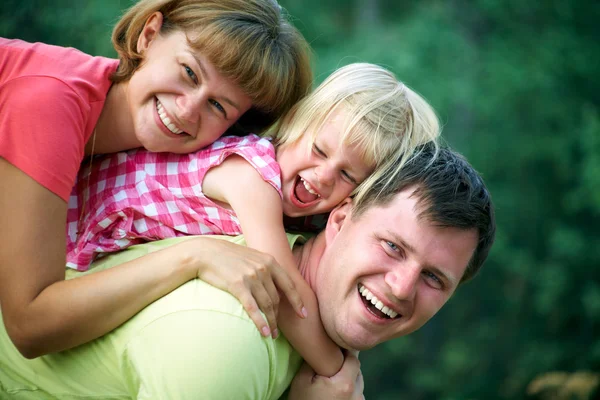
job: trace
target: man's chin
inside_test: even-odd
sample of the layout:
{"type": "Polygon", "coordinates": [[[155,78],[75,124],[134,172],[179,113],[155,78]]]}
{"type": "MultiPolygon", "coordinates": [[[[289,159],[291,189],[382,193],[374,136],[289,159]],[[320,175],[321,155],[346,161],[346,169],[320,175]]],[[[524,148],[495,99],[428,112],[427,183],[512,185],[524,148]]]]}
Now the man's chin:
{"type": "Polygon", "coordinates": [[[345,335],[337,335],[331,338],[338,346],[350,352],[356,352],[368,350],[374,347],[377,343],[372,343],[368,340],[372,338],[358,337],[354,337],[351,335],[345,335]]]}

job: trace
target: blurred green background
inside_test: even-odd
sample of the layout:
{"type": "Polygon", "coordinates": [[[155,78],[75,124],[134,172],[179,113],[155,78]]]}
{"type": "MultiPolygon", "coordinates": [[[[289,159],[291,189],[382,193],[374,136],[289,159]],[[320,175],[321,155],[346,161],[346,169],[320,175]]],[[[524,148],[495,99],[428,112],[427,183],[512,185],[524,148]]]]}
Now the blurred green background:
{"type": "MultiPolygon", "coordinates": [[[[497,205],[498,238],[486,265],[477,279],[461,287],[449,304],[421,331],[380,346],[361,355],[366,399],[443,399],[600,399],[600,227],[600,1],[455,0],[441,1],[360,0],[280,0],[314,49],[317,83],[340,65],[363,60],[387,66],[403,81],[426,97],[438,111],[444,126],[443,135],[452,147],[463,153],[484,176],[497,205]]],[[[0,6],[0,35],[75,47],[92,54],[114,56],[109,34],[120,13],[132,3],[125,0],[4,0],[0,6]]]]}

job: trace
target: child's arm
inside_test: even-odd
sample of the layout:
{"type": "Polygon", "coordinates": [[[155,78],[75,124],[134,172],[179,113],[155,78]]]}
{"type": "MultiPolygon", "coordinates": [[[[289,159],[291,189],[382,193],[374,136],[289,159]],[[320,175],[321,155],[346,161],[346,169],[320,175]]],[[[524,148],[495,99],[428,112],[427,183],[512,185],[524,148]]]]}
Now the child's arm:
{"type": "Polygon", "coordinates": [[[238,217],[248,246],[272,255],[293,280],[308,312],[308,317],[304,320],[293,313],[292,309],[285,302],[278,317],[281,328],[292,345],[303,357],[308,364],[320,375],[329,377],[335,375],[340,369],[343,363],[343,355],[340,349],[327,335],[322,324],[315,295],[298,270],[287,240],[283,225],[283,216],[281,200],[276,190],[263,180],[257,171],[240,156],[230,156],[221,165],[210,170],[205,177],[203,184],[203,192],[215,200],[229,204],[238,217]]]}

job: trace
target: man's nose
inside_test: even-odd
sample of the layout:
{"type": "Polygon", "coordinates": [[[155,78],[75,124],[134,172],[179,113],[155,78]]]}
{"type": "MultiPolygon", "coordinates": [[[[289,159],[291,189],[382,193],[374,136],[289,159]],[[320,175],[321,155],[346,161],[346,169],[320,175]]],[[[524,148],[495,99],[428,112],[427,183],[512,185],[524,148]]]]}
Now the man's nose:
{"type": "Polygon", "coordinates": [[[327,163],[325,162],[315,168],[316,177],[320,184],[326,186],[331,186],[335,180],[335,169],[327,163]]]}
{"type": "Polygon", "coordinates": [[[388,272],[385,276],[385,281],[390,288],[393,295],[400,301],[414,301],[421,273],[419,266],[412,266],[406,265],[397,268],[393,271],[388,272]]]}
{"type": "Polygon", "coordinates": [[[182,95],[177,100],[177,104],[179,112],[179,118],[185,122],[196,123],[199,121],[200,113],[202,105],[208,102],[208,95],[205,90],[199,89],[201,90],[189,91],[182,95]]]}

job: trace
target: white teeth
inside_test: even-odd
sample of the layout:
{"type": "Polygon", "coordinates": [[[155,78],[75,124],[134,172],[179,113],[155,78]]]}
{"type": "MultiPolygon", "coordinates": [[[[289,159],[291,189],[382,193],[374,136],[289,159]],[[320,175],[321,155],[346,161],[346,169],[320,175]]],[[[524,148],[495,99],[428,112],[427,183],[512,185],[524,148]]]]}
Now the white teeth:
{"type": "Polygon", "coordinates": [[[302,182],[307,191],[312,194],[317,196],[319,198],[321,197],[318,193],[314,191],[306,181],[301,177],[300,178],[300,179],[302,182]]]}
{"type": "Polygon", "coordinates": [[[368,301],[372,303],[377,309],[381,311],[392,319],[396,317],[398,313],[386,306],[364,286],[360,284],[359,291],[364,298],[368,301]]]}
{"type": "Polygon", "coordinates": [[[177,134],[181,134],[184,132],[183,131],[177,128],[175,124],[172,123],[172,122],[167,115],[164,109],[158,98],[156,102],[157,106],[156,107],[160,118],[163,123],[172,133],[177,134]]]}

